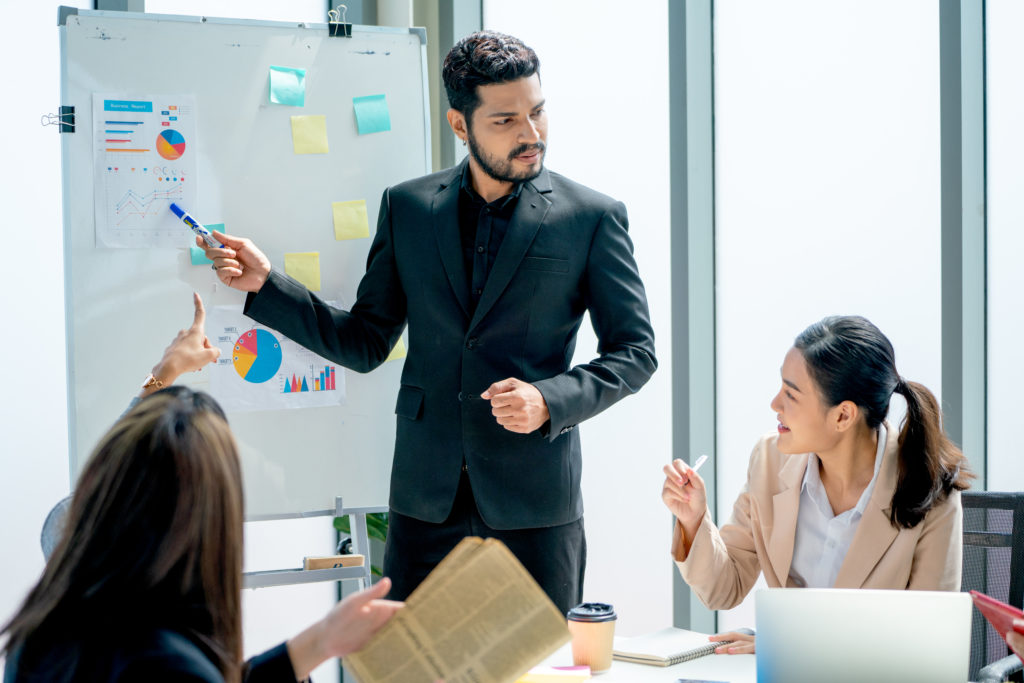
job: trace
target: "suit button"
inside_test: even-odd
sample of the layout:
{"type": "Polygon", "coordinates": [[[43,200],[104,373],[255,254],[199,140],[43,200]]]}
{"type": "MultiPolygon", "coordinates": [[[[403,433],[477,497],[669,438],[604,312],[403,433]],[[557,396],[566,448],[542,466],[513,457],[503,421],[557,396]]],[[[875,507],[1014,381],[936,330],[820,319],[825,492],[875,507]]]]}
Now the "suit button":
{"type": "Polygon", "coordinates": [[[476,250],[477,252],[481,254],[485,252],[485,247],[483,246],[478,246],[476,250]]]}
{"type": "Polygon", "coordinates": [[[475,337],[473,337],[468,340],[466,344],[466,348],[470,350],[474,349],[478,343],[478,339],[475,337]]]}

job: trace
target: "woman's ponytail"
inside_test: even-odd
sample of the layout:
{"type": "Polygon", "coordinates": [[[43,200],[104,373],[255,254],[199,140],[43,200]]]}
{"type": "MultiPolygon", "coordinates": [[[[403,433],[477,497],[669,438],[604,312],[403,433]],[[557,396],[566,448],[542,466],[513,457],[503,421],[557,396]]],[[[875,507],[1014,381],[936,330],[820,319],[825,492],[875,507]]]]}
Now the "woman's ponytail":
{"type": "Polygon", "coordinates": [[[967,480],[973,476],[967,470],[966,458],[944,432],[941,423],[941,412],[937,400],[927,388],[917,382],[908,382],[899,376],[894,391],[906,399],[907,411],[899,436],[899,450],[896,488],[892,500],[890,518],[894,526],[909,528],[916,526],[933,506],[942,500],[953,490],[965,490],[969,485],[967,480]]]}

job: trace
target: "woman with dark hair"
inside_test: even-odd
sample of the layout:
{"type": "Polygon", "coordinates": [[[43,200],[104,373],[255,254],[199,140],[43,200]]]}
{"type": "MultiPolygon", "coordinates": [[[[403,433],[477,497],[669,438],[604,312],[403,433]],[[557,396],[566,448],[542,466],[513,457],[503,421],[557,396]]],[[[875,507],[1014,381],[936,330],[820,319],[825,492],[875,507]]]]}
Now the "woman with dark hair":
{"type": "Polygon", "coordinates": [[[240,681],[304,679],[321,661],[357,651],[402,604],[378,599],[391,588],[388,579],[339,603],[327,616],[284,644],[242,665],[241,600],[243,513],[242,477],[236,444],[220,406],[206,394],[172,386],[149,396],[130,409],[98,443],[79,479],[62,536],[36,586],[2,632],[7,633],[5,681],[240,681]]]}
{"type": "MultiPolygon", "coordinates": [[[[760,439],[749,461],[747,484],[734,505],[732,518],[719,530],[709,517],[703,480],[682,459],[665,466],[664,502],[676,517],[672,553],[683,578],[710,609],[729,609],[742,601],[762,572],[769,587],[800,587],[959,590],[962,553],[960,491],[969,487],[966,458],[943,432],[938,402],[928,389],[898,375],[892,344],[873,324],[860,316],[826,317],[800,334],[782,362],[782,386],[770,405],[779,418],[777,432],[760,439]],[[906,398],[907,415],[898,434],[885,420],[893,392],[906,398]]],[[[738,653],[754,651],[753,637],[730,632],[711,639],[742,641],[718,650],[738,653]]]]}

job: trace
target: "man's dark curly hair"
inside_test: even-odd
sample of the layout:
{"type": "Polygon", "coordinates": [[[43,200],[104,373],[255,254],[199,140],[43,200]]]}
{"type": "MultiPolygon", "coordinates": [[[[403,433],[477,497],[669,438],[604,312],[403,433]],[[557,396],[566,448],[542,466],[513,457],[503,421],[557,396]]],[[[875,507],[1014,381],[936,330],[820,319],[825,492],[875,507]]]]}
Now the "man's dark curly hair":
{"type": "Polygon", "coordinates": [[[539,71],[539,59],[533,50],[515,37],[497,32],[480,31],[463,38],[449,52],[444,62],[442,75],[450,107],[460,112],[466,117],[467,125],[474,111],[479,105],[477,86],[508,82],[531,76],[539,71]]]}

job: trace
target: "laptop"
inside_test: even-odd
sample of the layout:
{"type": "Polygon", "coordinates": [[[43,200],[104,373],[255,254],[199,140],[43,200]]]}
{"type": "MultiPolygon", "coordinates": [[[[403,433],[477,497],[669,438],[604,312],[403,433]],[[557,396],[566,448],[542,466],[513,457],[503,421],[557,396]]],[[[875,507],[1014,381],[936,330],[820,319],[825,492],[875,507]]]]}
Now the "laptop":
{"type": "Polygon", "coordinates": [[[968,679],[972,603],[968,593],[899,590],[777,588],[756,593],[756,663],[758,683],[888,683],[892,682],[965,683],[968,679]]]}

